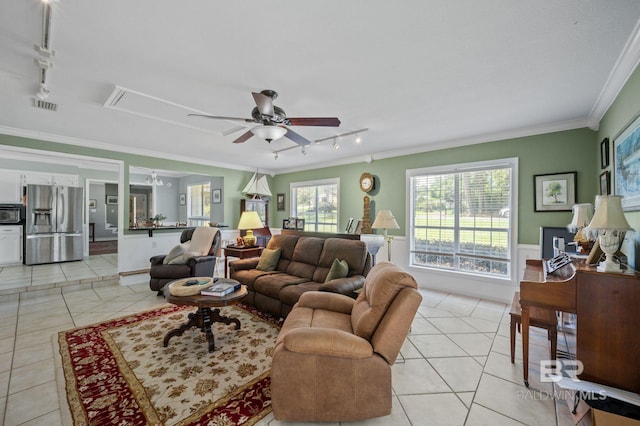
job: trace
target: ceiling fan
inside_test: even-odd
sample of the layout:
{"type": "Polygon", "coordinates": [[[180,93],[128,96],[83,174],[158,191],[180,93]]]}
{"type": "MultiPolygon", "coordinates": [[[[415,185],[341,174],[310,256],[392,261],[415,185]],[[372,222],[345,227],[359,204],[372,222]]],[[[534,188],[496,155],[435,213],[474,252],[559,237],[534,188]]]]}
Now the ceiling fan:
{"type": "Polygon", "coordinates": [[[278,95],[276,91],[272,90],[262,90],[260,93],[252,92],[253,97],[256,104],[251,113],[251,118],[245,118],[207,115],[203,114],[187,114],[190,116],[195,116],[216,119],[238,121],[242,121],[250,123],[258,123],[258,125],[248,131],[232,142],[234,143],[243,143],[255,135],[270,142],[283,136],[300,145],[308,145],[312,142],[286,126],[316,126],[339,127],[341,121],[336,117],[287,117],[284,110],[273,104],[278,95]]]}

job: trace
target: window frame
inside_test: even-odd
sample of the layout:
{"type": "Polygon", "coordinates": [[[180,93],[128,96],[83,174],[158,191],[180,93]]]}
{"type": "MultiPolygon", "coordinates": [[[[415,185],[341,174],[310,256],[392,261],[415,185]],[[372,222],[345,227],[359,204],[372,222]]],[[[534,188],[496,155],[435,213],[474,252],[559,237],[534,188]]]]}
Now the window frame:
{"type": "MultiPolygon", "coordinates": [[[[188,183],[186,186],[187,200],[186,206],[187,208],[187,220],[190,226],[203,226],[202,222],[206,222],[208,223],[211,219],[211,202],[212,204],[211,195],[211,181],[203,181],[199,183],[197,182],[188,183]],[[209,207],[210,211],[209,216],[204,216],[204,196],[202,202],[202,215],[196,216],[192,215],[191,207],[192,203],[192,192],[191,188],[197,186],[203,187],[209,185],[209,207]]],[[[204,194],[204,187],[201,193],[204,194]]]]}
{"type": "MultiPolygon", "coordinates": [[[[294,217],[298,217],[296,192],[299,188],[310,187],[315,187],[329,185],[336,185],[336,224],[335,222],[336,229],[335,233],[338,233],[340,228],[340,178],[326,178],[328,179],[323,179],[290,183],[290,215],[294,217]]],[[[316,229],[309,232],[317,232],[318,222],[317,219],[316,222],[309,222],[305,221],[305,231],[309,223],[314,223],[316,229]]],[[[318,209],[316,204],[316,219],[318,216],[318,209]]],[[[327,231],[319,231],[323,233],[327,231]]]]}
{"type": "MultiPolygon", "coordinates": [[[[513,281],[516,277],[518,261],[517,250],[518,233],[517,228],[518,207],[517,203],[518,197],[518,165],[519,161],[517,157],[508,158],[426,167],[414,169],[407,169],[406,176],[407,221],[409,236],[409,257],[408,262],[410,267],[430,270],[444,273],[476,277],[483,280],[495,280],[499,282],[513,281]],[[490,274],[483,274],[473,271],[457,269],[458,262],[454,262],[455,268],[440,268],[428,265],[413,263],[413,253],[415,249],[415,222],[414,210],[415,206],[413,178],[418,176],[447,174],[511,167],[511,173],[510,186],[511,184],[509,223],[509,274],[502,276],[490,274]]],[[[458,213],[455,214],[455,233],[460,230],[458,213]]]]}

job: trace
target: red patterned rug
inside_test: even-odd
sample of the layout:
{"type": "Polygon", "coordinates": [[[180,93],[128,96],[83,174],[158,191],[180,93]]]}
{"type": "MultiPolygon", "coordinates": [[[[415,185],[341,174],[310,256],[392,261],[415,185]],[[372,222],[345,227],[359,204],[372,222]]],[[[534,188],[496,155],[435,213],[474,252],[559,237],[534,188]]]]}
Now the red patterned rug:
{"type": "Polygon", "coordinates": [[[167,348],[163,348],[163,338],[166,333],[187,321],[187,315],[196,308],[166,305],[154,310],[71,330],[60,332],[58,338],[66,388],[67,401],[74,424],[103,425],[253,425],[271,412],[270,387],[270,370],[273,347],[279,330],[279,323],[251,308],[240,305],[221,308],[221,314],[240,319],[241,330],[235,330],[235,326],[213,323],[216,350],[208,354],[206,337],[198,328],[191,328],[182,335],[172,337],[167,348]]]}

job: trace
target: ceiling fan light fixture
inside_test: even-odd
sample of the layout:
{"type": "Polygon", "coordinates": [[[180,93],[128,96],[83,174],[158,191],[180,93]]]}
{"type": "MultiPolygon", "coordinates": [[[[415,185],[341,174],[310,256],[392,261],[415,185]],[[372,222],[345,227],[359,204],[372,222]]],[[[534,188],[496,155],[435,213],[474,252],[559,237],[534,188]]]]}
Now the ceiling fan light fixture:
{"type": "Polygon", "coordinates": [[[276,140],[284,136],[287,132],[286,128],[270,125],[258,125],[251,129],[251,132],[256,136],[269,142],[276,140]]]}

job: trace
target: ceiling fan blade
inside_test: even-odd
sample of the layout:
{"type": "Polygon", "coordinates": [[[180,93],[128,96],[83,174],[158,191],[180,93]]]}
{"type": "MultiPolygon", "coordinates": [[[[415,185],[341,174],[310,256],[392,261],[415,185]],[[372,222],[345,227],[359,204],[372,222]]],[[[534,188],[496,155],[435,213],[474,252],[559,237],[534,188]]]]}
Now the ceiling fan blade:
{"type": "Polygon", "coordinates": [[[253,136],[253,133],[249,130],[232,142],[236,144],[239,143],[243,143],[245,142],[253,136]]]}
{"type": "Polygon", "coordinates": [[[255,122],[255,120],[247,118],[231,117],[221,116],[217,116],[202,114],[195,114],[191,113],[193,114],[188,114],[188,116],[192,116],[201,117],[212,119],[218,119],[225,120],[238,121],[251,122],[251,123],[255,122]]]}
{"type": "Polygon", "coordinates": [[[336,117],[299,117],[297,118],[288,118],[288,124],[292,126],[318,126],[337,127],[341,124],[340,120],[336,117]]]}
{"type": "MultiPolygon", "coordinates": [[[[287,132],[284,136],[288,138],[296,143],[300,145],[306,146],[311,144],[311,141],[307,139],[299,134],[288,128],[286,128],[287,132]]],[[[284,126],[279,126],[282,127],[284,126]]]]}
{"type": "Polygon", "coordinates": [[[261,93],[252,92],[253,97],[255,101],[259,111],[262,115],[271,116],[275,115],[274,114],[273,102],[272,98],[261,93]]]}

